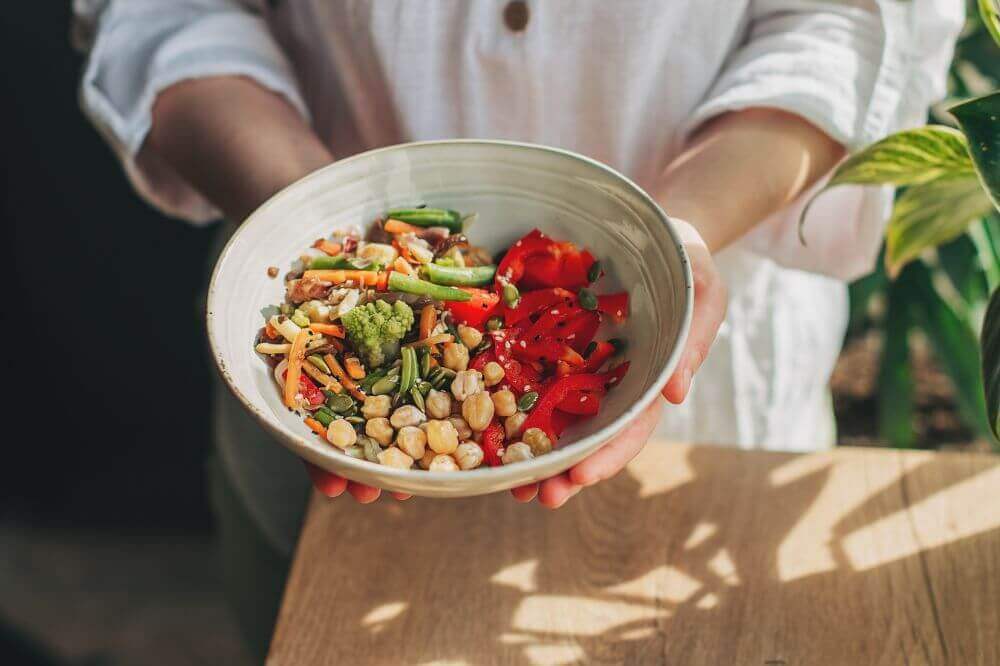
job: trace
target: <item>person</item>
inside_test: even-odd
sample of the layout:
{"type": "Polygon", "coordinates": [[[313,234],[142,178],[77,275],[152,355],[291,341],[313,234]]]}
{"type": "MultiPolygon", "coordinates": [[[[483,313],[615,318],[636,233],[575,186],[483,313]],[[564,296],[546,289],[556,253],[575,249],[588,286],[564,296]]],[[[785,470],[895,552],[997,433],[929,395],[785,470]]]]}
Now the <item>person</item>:
{"type": "MultiPolygon", "coordinates": [[[[696,287],[694,322],[679,365],[662,392],[672,407],[653,406],[616,439],[563,475],[513,492],[517,499],[558,507],[583,487],[612,476],[638,452],[654,430],[670,439],[797,451],[833,445],[834,429],[827,384],[847,324],[846,280],[871,269],[891,193],[874,188],[845,188],[820,197],[806,221],[804,246],[797,238],[797,219],[803,203],[847,152],[923,119],[928,102],[944,95],[944,74],[962,18],[960,2],[939,0],[898,3],[885,0],[706,0],[700,3],[564,1],[235,0],[76,0],[77,36],[90,51],[81,86],[82,107],[118,154],[137,192],[167,213],[199,224],[223,216],[231,229],[273,193],[338,157],[403,141],[464,137],[512,139],[566,148],[603,161],[644,186],[675,221],[690,255],[696,287]]],[[[256,427],[224,389],[217,390],[215,426],[219,467],[213,481],[231,588],[239,596],[244,628],[259,647],[265,645],[308,489],[297,461],[256,427]]],[[[380,492],[312,469],[314,485],[331,497],[347,491],[360,502],[374,501],[380,492]]]]}

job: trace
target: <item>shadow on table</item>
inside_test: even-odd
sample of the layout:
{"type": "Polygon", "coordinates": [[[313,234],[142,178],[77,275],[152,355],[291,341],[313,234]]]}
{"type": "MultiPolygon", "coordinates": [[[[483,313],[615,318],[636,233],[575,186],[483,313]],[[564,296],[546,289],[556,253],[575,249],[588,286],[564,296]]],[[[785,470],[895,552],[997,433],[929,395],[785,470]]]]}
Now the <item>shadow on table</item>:
{"type": "Polygon", "coordinates": [[[874,663],[893,653],[931,663],[989,663],[989,656],[965,653],[972,645],[992,645],[1000,625],[995,595],[966,577],[989,570],[992,582],[1000,581],[1000,522],[994,509],[954,519],[947,507],[983,495],[983,482],[995,484],[998,467],[966,464],[959,458],[900,459],[884,456],[880,465],[858,463],[853,472],[827,455],[746,454],[726,449],[695,447],[671,454],[648,451],[617,479],[586,491],[556,513],[516,504],[504,495],[449,502],[422,500],[359,509],[342,502],[313,507],[337,527],[305,534],[298,555],[314,564],[295,573],[282,621],[302,628],[297,641],[284,642],[280,629],[272,653],[273,663],[425,663],[441,660],[474,663],[713,663],[784,664],[788,645],[817,658],[852,657],[839,663],[874,663]],[[340,574],[317,577],[323,560],[340,574]],[[945,637],[964,636],[970,640],[948,645],[945,637]],[[978,616],[978,626],[959,625],[978,616]]]}

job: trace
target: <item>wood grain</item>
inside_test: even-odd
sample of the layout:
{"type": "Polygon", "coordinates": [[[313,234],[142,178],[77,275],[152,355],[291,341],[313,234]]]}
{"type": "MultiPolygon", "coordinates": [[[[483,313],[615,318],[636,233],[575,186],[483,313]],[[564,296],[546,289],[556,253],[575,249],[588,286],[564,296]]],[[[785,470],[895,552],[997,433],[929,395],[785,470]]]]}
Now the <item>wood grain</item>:
{"type": "Polygon", "coordinates": [[[298,549],[268,661],[272,666],[323,664],[717,664],[799,665],[1000,664],[1000,459],[993,456],[858,449],[799,455],[653,443],[615,480],[584,491],[558,512],[516,503],[507,495],[459,500],[382,501],[369,506],[314,497],[298,549]]]}

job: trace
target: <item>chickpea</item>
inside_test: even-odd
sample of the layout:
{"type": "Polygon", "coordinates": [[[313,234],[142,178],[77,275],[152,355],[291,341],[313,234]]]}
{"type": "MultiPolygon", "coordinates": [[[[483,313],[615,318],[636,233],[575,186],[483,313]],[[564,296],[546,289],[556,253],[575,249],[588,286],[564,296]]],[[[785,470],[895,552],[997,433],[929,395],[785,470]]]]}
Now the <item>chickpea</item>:
{"type": "Polygon", "coordinates": [[[505,465],[532,459],[534,457],[530,447],[525,443],[520,441],[510,444],[505,450],[502,457],[502,461],[505,465]]]}
{"type": "Polygon", "coordinates": [[[453,426],[456,430],[460,439],[465,440],[470,438],[473,436],[473,432],[463,417],[455,415],[457,416],[452,416],[447,419],[453,426]]]}
{"type": "Polygon", "coordinates": [[[504,424],[506,435],[508,440],[516,440],[524,423],[527,418],[527,414],[523,412],[518,412],[505,419],[504,424]]]}
{"type": "Polygon", "coordinates": [[[484,431],[494,417],[494,404],[489,394],[484,391],[475,394],[467,398],[462,404],[462,413],[465,420],[469,426],[473,431],[484,431]]]}
{"type": "Polygon", "coordinates": [[[509,417],[513,415],[517,412],[517,408],[516,399],[513,392],[508,389],[503,389],[492,394],[492,399],[495,409],[497,415],[503,417],[509,417]]]}
{"type": "Polygon", "coordinates": [[[458,434],[455,428],[449,421],[437,420],[428,421],[427,433],[426,431],[428,446],[435,452],[441,454],[451,454],[457,449],[458,443],[458,434]]]}
{"type": "Polygon", "coordinates": [[[403,426],[396,435],[396,446],[409,456],[415,459],[419,459],[423,457],[425,453],[426,441],[426,436],[424,432],[421,428],[413,426],[403,426]]]}
{"type": "Polygon", "coordinates": [[[483,342],[483,334],[475,328],[462,324],[460,324],[457,328],[459,338],[464,345],[470,350],[478,347],[483,342]]]}
{"type": "Polygon", "coordinates": [[[452,404],[451,395],[444,391],[439,391],[432,389],[425,399],[425,405],[428,417],[435,419],[445,419],[451,414],[452,404]]]}
{"type": "Polygon", "coordinates": [[[391,467],[402,469],[409,469],[412,465],[414,461],[411,457],[396,447],[391,447],[378,454],[378,459],[381,464],[391,467]]]}
{"type": "Polygon", "coordinates": [[[534,456],[539,456],[552,451],[552,442],[546,433],[539,428],[533,428],[526,429],[522,437],[523,442],[529,445],[534,456]]]}
{"type": "Polygon", "coordinates": [[[443,356],[443,365],[448,368],[456,372],[465,371],[469,362],[469,349],[460,343],[450,342],[444,345],[443,356]]]}
{"type": "Polygon", "coordinates": [[[418,465],[425,470],[429,470],[430,465],[434,458],[438,455],[434,451],[429,448],[426,448],[425,452],[421,459],[418,461],[418,465]]]}
{"type": "Polygon", "coordinates": [[[367,420],[365,427],[365,433],[384,447],[389,445],[392,441],[393,437],[393,429],[388,418],[380,417],[367,420]]]}
{"type": "Polygon", "coordinates": [[[459,471],[459,467],[454,459],[449,455],[439,454],[434,457],[428,468],[429,471],[459,471]]]}
{"type": "Polygon", "coordinates": [[[403,405],[395,410],[390,419],[393,427],[398,428],[402,428],[408,426],[416,426],[423,422],[426,418],[425,414],[415,406],[411,405],[403,405]]]}
{"type": "Polygon", "coordinates": [[[484,453],[481,447],[474,442],[467,441],[460,443],[454,454],[454,457],[460,469],[465,470],[473,469],[481,465],[484,457],[484,453]]]}
{"type": "Polygon", "coordinates": [[[357,440],[357,434],[351,424],[343,419],[335,419],[330,424],[328,428],[326,437],[329,442],[340,449],[345,449],[355,444],[357,440]]]}
{"type": "Polygon", "coordinates": [[[367,397],[362,405],[361,412],[366,419],[372,419],[382,417],[388,417],[391,409],[391,399],[389,395],[372,395],[367,397]]]}
{"type": "Polygon", "coordinates": [[[483,371],[485,386],[490,387],[497,385],[505,378],[505,372],[502,366],[493,360],[485,365],[483,371]]]}
{"type": "Polygon", "coordinates": [[[484,390],[483,378],[481,372],[474,370],[464,370],[458,372],[451,385],[451,391],[456,400],[463,401],[470,396],[484,390]]]}

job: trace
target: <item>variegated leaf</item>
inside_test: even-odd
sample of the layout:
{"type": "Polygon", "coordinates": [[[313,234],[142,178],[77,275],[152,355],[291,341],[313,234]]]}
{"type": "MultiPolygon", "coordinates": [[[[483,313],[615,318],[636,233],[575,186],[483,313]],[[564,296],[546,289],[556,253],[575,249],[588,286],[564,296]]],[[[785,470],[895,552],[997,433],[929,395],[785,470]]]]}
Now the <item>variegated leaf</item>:
{"type": "Polygon", "coordinates": [[[933,125],[898,132],[867,147],[849,158],[839,166],[828,184],[827,188],[843,184],[889,184],[898,186],[925,183],[944,176],[953,176],[972,172],[973,168],[968,152],[966,138],[960,131],[942,125],[933,125]]]}

